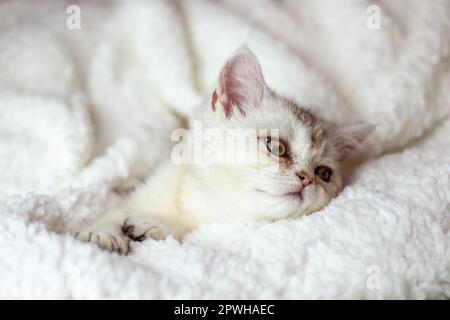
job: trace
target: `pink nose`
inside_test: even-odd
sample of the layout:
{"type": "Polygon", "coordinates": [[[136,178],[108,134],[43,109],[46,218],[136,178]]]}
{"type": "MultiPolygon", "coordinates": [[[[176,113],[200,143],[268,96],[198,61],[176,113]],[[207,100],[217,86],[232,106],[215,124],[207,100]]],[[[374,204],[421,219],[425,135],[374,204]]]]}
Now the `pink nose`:
{"type": "Polygon", "coordinates": [[[305,187],[311,184],[312,183],[314,178],[310,177],[309,175],[302,171],[303,172],[297,172],[296,174],[299,178],[303,186],[305,186],[305,187]]]}

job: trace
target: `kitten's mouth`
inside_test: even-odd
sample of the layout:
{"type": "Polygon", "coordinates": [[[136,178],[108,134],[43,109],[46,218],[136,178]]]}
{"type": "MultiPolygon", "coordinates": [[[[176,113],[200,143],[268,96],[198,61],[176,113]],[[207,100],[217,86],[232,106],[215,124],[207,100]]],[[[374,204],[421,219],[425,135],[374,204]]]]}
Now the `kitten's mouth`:
{"type": "Polygon", "coordinates": [[[260,192],[276,197],[286,197],[292,199],[299,200],[303,200],[303,195],[302,193],[303,189],[297,190],[297,191],[280,194],[274,194],[261,189],[254,189],[259,192],[260,192]]]}
{"type": "Polygon", "coordinates": [[[295,199],[298,199],[303,200],[303,198],[302,191],[304,190],[298,190],[300,191],[286,193],[281,196],[283,196],[295,199]]]}

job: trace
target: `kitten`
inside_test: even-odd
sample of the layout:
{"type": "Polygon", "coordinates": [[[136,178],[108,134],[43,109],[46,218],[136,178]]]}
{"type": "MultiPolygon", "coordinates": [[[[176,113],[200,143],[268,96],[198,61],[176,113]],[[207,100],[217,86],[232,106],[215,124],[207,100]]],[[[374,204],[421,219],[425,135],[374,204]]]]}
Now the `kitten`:
{"type": "MultiPolygon", "coordinates": [[[[147,238],[162,239],[171,234],[179,238],[196,228],[199,223],[240,221],[244,222],[260,220],[273,221],[279,219],[302,216],[320,210],[343,189],[342,162],[374,129],[372,125],[358,124],[342,126],[326,121],[292,101],[279,96],[266,86],[258,60],[249,49],[241,49],[227,61],[220,74],[217,88],[208,101],[197,109],[190,121],[200,121],[203,130],[214,129],[225,131],[252,129],[258,132],[262,129],[277,129],[277,134],[272,136],[269,131],[256,137],[258,148],[255,152],[264,163],[253,163],[243,164],[206,162],[177,165],[172,161],[167,161],[150,176],[144,185],[137,188],[121,207],[110,210],[75,234],[77,238],[84,241],[97,243],[100,247],[124,254],[128,253],[130,240],[140,241],[147,238]]],[[[248,146],[239,146],[236,152],[250,152],[248,146]]],[[[193,137],[198,129],[192,125],[193,137]]],[[[217,146],[216,141],[208,146],[217,146]]],[[[209,145],[204,140],[203,146],[209,145]]]]}

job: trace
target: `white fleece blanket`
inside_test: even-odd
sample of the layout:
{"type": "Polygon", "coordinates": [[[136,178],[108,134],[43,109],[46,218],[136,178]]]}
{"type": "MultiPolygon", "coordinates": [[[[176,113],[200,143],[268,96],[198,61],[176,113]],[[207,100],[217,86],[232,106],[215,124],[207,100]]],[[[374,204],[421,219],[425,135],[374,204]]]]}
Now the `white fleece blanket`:
{"type": "Polygon", "coordinates": [[[450,122],[445,120],[450,113],[450,2],[445,0],[343,1],[255,1],[69,1],[1,1],[0,12],[0,298],[286,298],[290,299],[309,298],[450,298],[450,122]],[[70,234],[86,218],[102,212],[148,173],[168,150],[167,138],[176,123],[173,111],[186,116],[203,95],[209,93],[225,59],[244,43],[259,57],[268,85],[306,105],[318,105],[326,117],[344,118],[351,114],[378,126],[360,155],[367,160],[355,169],[345,190],[322,211],[304,218],[265,225],[203,225],[180,243],[172,238],[133,244],[133,253],[125,257],[99,250],[96,246],[76,241],[70,234]],[[67,18],[73,19],[73,3],[81,9],[80,30],[67,28],[67,18]],[[368,28],[367,23],[380,8],[380,29],[368,28]]]}

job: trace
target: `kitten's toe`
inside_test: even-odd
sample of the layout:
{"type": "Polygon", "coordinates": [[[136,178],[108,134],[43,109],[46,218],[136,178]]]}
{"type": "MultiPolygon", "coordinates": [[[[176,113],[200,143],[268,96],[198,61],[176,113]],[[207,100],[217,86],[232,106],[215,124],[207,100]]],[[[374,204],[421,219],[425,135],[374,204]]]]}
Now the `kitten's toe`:
{"type": "Polygon", "coordinates": [[[116,252],[120,254],[127,255],[130,251],[130,240],[122,235],[109,232],[98,231],[98,230],[87,229],[76,233],[75,236],[78,240],[85,242],[89,242],[97,244],[101,248],[110,251],[116,252]]]}
{"type": "Polygon", "coordinates": [[[129,238],[134,241],[144,241],[147,237],[145,231],[141,232],[138,231],[138,228],[137,228],[133,225],[125,223],[124,224],[122,227],[122,230],[123,234],[129,238]]]}
{"type": "Polygon", "coordinates": [[[140,217],[132,217],[127,219],[126,219],[122,227],[123,234],[134,241],[143,241],[148,238],[157,240],[164,239],[167,235],[159,221],[153,219],[140,217]]]}

